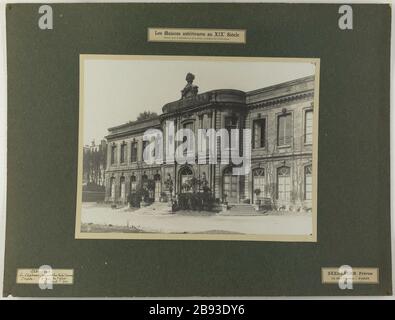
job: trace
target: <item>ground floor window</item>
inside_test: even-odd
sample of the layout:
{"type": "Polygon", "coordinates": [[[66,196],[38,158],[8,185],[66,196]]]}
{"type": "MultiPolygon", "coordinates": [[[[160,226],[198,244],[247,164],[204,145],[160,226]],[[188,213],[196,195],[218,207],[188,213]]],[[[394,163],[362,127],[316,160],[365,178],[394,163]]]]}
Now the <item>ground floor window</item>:
{"type": "Polygon", "coordinates": [[[277,196],[278,200],[285,201],[289,201],[291,198],[291,185],[290,168],[284,166],[277,169],[277,196]]]}
{"type": "Polygon", "coordinates": [[[310,165],[308,166],[306,166],[304,170],[304,188],[305,200],[312,200],[312,166],[310,165]]]}
{"type": "Polygon", "coordinates": [[[160,200],[161,192],[161,176],[158,174],[157,173],[154,177],[155,186],[154,195],[155,201],[159,201],[160,200]]]}
{"type": "Polygon", "coordinates": [[[130,184],[130,188],[131,192],[135,192],[137,188],[136,178],[133,174],[131,177],[130,184]]]}
{"type": "Polygon", "coordinates": [[[120,179],[120,196],[122,200],[125,200],[126,196],[125,179],[125,178],[123,175],[120,179]]]}
{"type": "Polygon", "coordinates": [[[113,199],[115,198],[115,179],[113,176],[110,180],[110,198],[113,199]]]}
{"type": "Polygon", "coordinates": [[[148,186],[148,176],[144,173],[141,178],[141,184],[143,188],[147,188],[148,186]]]}

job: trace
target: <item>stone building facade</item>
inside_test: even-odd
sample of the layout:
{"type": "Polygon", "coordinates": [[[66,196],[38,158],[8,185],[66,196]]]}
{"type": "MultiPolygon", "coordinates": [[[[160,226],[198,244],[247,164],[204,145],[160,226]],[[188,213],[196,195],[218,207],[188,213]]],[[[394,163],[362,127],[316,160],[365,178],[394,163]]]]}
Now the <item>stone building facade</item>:
{"type": "Polygon", "coordinates": [[[128,194],[134,191],[143,182],[148,180],[155,181],[154,197],[157,202],[163,192],[167,193],[170,179],[174,196],[183,191],[183,183],[193,177],[206,181],[210,191],[221,201],[225,199],[230,203],[254,203],[258,200],[270,201],[275,208],[289,210],[310,210],[312,197],[312,164],[314,76],[307,77],[247,92],[230,89],[214,90],[198,94],[198,87],[193,84],[194,76],[188,73],[186,86],[181,92],[181,99],[165,104],[162,109],[163,113],[155,118],[142,121],[131,122],[110,128],[107,136],[108,152],[106,175],[106,201],[126,203],[128,194]],[[142,158],[144,145],[143,134],[149,128],[160,129],[166,138],[165,121],[174,121],[176,131],[181,128],[190,128],[197,136],[197,129],[212,129],[251,128],[251,172],[245,176],[232,175],[231,165],[213,164],[180,164],[147,165],[142,158]]]}

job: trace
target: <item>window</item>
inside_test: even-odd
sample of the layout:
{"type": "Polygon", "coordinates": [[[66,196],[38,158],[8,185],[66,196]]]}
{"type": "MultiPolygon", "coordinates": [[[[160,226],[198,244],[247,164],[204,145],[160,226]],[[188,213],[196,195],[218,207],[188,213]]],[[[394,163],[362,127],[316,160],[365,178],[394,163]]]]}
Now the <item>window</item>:
{"type": "Polygon", "coordinates": [[[266,135],[266,123],[265,119],[258,119],[253,121],[253,148],[261,148],[265,147],[265,142],[266,138],[265,133],[266,135]]]}
{"type": "MultiPolygon", "coordinates": [[[[190,144],[192,143],[191,139],[189,139],[189,141],[185,134],[183,137],[183,143],[184,143],[188,140],[188,149],[187,148],[184,148],[183,151],[183,155],[186,156],[189,148],[190,153],[192,151],[193,151],[194,146],[190,144]]],[[[184,129],[188,129],[192,131],[193,134],[193,123],[191,122],[187,122],[189,123],[184,123],[183,126],[184,129]]]]}
{"type": "Polygon", "coordinates": [[[124,141],[121,145],[121,151],[120,158],[120,162],[123,163],[125,162],[126,154],[126,144],[124,141]]]}
{"type": "Polygon", "coordinates": [[[143,162],[144,158],[144,151],[149,142],[147,141],[143,141],[142,144],[142,151],[141,156],[142,154],[142,159],[141,159],[143,162]]]}
{"type": "Polygon", "coordinates": [[[277,169],[277,187],[278,185],[277,192],[277,196],[278,200],[287,201],[289,201],[291,196],[291,183],[290,172],[290,168],[284,166],[277,169]]]}
{"type": "Polygon", "coordinates": [[[305,144],[312,144],[312,138],[313,120],[313,111],[311,110],[309,110],[305,112],[305,144]]]}
{"type": "Polygon", "coordinates": [[[264,169],[255,169],[253,172],[253,197],[255,197],[257,198],[253,200],[258,200],[264,198],[265,192],[265,178],[264,169]],[[259,194],[257,194],[254,192],[258,189],[260,190],[259,194]]]}
{"type": "MultiPolygon", "coordinates": [[[[232,147],[233,149],[232,142],[232,133],[231,135],[232,129],[237,129],[237,118],[234,116],[231,117],[226,117],[225,120],[225,129],[227,130],[229,139],[229,150],[231,150],[230,154],[229,154],[231,157],[232,147]]],[[[235,146],[235,148],[239,147],[239,150],[242,150],[242,143],[241,145],[242,139],[240,135],[239,137],[239,146],[235,146]]],[[[240,132],[238,133],[240,134],[240,132]]]]}
{"type": "Polygon", "coordinates": [[[137,185],[136,180],[135,174],[134,176],[133,174],[130,179],[130,188],[131,192],[135,192],[136,190],[137,185]]]}
{"type": "Polygon", "coordinates": [[[292,141],[292,115],[290,114],[285,114],[278,116],[277,131],[277,142],[278,146],[283,146],[290,145],[292,141]]]}
{"type": "Polygon", "coordinates": [[[312,200],[312,167],[311,165],[304,167],[304,190],[305,200],[312,200]]]}
{"type": "Polygon", "coordinates": [[[115,198],[115,178],[113,177],[111,177],[110,182],[110,198],[113,199],[115,198]]]}
{"type": "Polygon", "coordinates": [[[123,175],[120,179],[120,197],[123,201],[124,200],[126,199],[126,193],[125,182],[125,178],[123,175]]]}
{"type": "Polygon", "coordinates": [[[160,174],[155,174],[154,177],[155,184],[154,197],[155,201],[159,201],[160,199],[162,190],[161,185],[161,178],[160,174]]]}
{"type": "Polygon", "coordinates": [[[148,176],[144,173],[141,178],[141,183],[144,188],[147,188],[148,186],[148,176]]]}
{"type": "Polygon", "coordinates": [[[136,162],[137,160],[137,142],[132,142],[131,145],[131,162],[136,162]]]}
{"type": "Polygon", "coordinates": [[[111,148],[111,164],[114,164],[115,162],[116,149],[116,145],[112,145],[111,148]]]}

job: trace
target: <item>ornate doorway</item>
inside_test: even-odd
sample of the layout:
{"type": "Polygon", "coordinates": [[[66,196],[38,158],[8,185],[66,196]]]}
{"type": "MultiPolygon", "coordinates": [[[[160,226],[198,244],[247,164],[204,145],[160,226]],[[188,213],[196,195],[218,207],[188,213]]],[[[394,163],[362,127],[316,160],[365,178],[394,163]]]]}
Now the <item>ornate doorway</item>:
{"type": "Polygon", "coordinates": [[[230,203],[237,203],[238,201],[238,176],[234,175],[232,175],[232,169],[231,167],[224,169],[223,176],[223,194],[222,192],[223,200],[226,196],[226,200],[230,203]]]}
{"type": "Polygon", "coordinates": [[[182,193],[188,192],[192,192],[192,189],[190,183],[193,177],[193,172],[191,168],[187,166],[182,168],[181,168],[179,172],[179,189],[181,192],[182,193]]]}

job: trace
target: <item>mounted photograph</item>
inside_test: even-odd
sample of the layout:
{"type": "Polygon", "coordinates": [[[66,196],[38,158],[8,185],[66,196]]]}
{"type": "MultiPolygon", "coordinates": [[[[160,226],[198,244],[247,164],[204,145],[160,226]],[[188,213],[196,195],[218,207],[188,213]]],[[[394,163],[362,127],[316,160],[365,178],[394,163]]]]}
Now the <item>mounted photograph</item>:
{"type": "Polygon", "coordinates": [[[294,58],[179,56],[88,55],[80,55],[80,94],[78,175],[75,238],[80,239],[242,240],[253,241],[298,241],[315,242],[317,238],[317,170],[320,59],[314,58],[294,58]]]}

